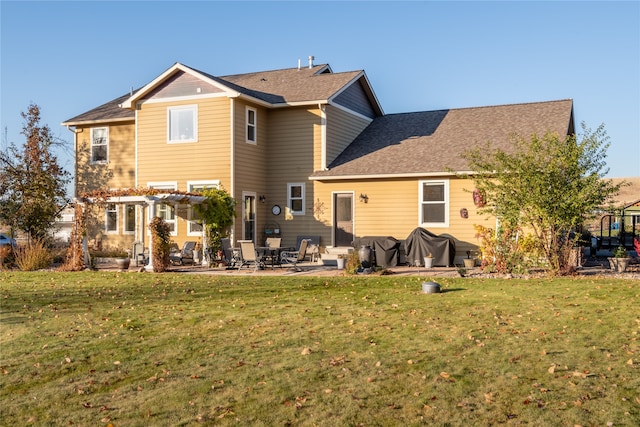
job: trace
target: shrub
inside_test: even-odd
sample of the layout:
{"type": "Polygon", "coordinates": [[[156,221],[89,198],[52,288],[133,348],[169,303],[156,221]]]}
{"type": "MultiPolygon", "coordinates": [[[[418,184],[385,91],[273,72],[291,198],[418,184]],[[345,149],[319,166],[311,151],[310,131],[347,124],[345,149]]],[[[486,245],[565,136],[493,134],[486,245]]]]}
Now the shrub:
{"type": "Polygon", "coordinates": [[[18,247],[15,251],[15,262],[19,269],[23,271],[33,271],[48,268],[52,265],[53,258],[48,248],[42,240],[34,239],[26,245],[18,247]]]}
{"type": "Polygon", "coordinates": [[[155,216],[148,226],[151,231],[152,247],[152,252],[151,256],[153,260],[154,270],[156,272],[162,272],[166,271],[169,264],[169,260],[171,240],[170,229],[167,223],[161,218],[155,216]]]}

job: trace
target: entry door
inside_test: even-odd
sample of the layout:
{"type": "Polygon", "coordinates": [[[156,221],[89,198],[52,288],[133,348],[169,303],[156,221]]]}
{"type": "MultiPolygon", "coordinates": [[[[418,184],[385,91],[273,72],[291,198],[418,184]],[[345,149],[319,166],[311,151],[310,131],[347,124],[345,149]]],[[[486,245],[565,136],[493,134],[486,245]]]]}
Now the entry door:
{"type": "Polygon", "coordinates": [[[334,246],[351,246],[354,239],[353,228],[353,193],[336,193],[334,196],[334,246]]]}
{"type": "Polygon", "coordinates": [[[256,197],[255,193],[243,193],[243,240],[252,240],[255,244],[256,230],[256,197]]]}

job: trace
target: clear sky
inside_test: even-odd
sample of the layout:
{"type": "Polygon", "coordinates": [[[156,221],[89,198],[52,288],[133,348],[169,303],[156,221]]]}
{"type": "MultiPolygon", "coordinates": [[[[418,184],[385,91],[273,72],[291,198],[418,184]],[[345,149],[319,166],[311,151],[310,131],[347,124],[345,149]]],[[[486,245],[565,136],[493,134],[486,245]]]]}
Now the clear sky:
{"type": "MultiPolygon", "coordinates": [[[[611,141],[607,161],[610,177],[640,176],[640,1],[497,2],[373,1],[232,1],[143,1],[135,2],[115,1],[17,2],[1,0],[0,4],[1,24],[1,104],[2,148],[7,141],[23,143],[21,114],[31,102],[41,106],[43,122],[72,147],[72,134],[59,123],[146,84],[177,61],[217,76],[293,67],[313,54],[316,64],[329,63],[334,72],[365,70],[385,113],[417,111],[568,99],[573,99],[577,131],[582,121],[593,130],[603,123],[611,141]]],[[[62,153],[62,164],[70,171],[73,165],[71,155],[62,153]]]]}

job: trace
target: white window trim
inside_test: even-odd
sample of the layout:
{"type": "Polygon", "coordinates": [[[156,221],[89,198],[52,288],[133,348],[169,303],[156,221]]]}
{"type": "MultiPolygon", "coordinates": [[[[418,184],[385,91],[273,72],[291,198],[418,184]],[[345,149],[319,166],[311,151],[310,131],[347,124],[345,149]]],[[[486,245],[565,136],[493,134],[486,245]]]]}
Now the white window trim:
{"type": "MultiPolygon", "coordinates": [[[[161,190],[177,190],[177,181],[166,181],[164,182],[147,182],[147,187],[156,189],[161,190]]],[[[176,208],[174,205],[174,221],[173,219],[174,226],[174,230],[169,234],[172,236],[178,236],[178,224],[176,212],[176,208]]],[[[151,211],[149,208],[147,216],[147,221],[149,222],[153,219],[151,215],[151,211]]],[[[156,214],[157,212],[157,205],[162,204],[168,204],[166,203],[156,203],[156,214]]],[[[147,235],[150,235],[150,231],[147,226],[147,235]]]]}
{"type": "Polygon", "coordinates": [[[192,104],[188,105],[175,106],[167,107],[167,143],[170,144],[193,143],[198,141],[198,104],[192,104]],[[193,138],[189,139],[171,140],[171,112],[179,110],[192,110],[194,118],[193,127],[193,138]]]}
{"type": "MultiPolygon", "coordinates": [[[[419,187],[418,210],[419,227],[427,228],[449,228],[449,208],[450,202],[449,183],[449,179],[435,179],[433,180],[420,180],[418,183],[419,187]],[[423,190],[424,184],[444,184],[444,222],[437,222],[433,223],[429,222],[422,222],[422,210],[424,202],[423,201],[423,190]]],[[[443,203],[441,202],[432,202],[435,203],[443,203]]]]}
{"type": "Polygon", "coordinates": [[[109,159],[109,139],[110,141],[109,132],[109,127],[99,127],[91,128],[90,136],[89,159],[91,164],[104,164],[108,163],[109,159]],[[107,151],[105,160],[101,160],[95,161],[93,159],[94,135],[94,131],[99,129],[105,129],[106,133],[106,143],[103,145],[106,145],[106,151],[107,151]]]}
{"type": "Polygon", "coordinates": [[[135,234],[135,231],[137,227],[137,218],[138,220],[137,208],[135,204],[128,203],[123,205],[123,234],[127,235],[131,235],[135,234]],[[133,230],[128,232],[127,227],[128,223],[127,216],[127,206],[132,206],[134,207],[133,230]]]}
{"type": "Polygon", "coordinates": [[[245,231],[245,223],[246,211],[244,201],[245,197],[253,197],[254,203],[257,199],[257,193],[255,192],[243,191],[242,194],[241,222],[242,222],[241,226],[242,230],[242,240],[251,240],[256,243],[257,237],[258,232],[256,226],[257,226],[258,214],[256,209],[254,221],[253,236],[246,236],[245,231]]]}
{"type": "Polygon", "coordinates": [[[115,203],[107,203],[105,207],[105,233],[108,234],[118,234],[119,230],[119,216],[120,218],[119,211],[119,205],[115,203]],[[116,216],[115,223],[115,230],[109,230],[108,227],[108,216],[109,212],[115,212],[116,216]],[[109,210],[109,209],[110,204],[114,206],[114,210],[109,210]]]}
{"type": "Polygon", "coordinates": [[[305,215],[305,200],[306,194],[305,183],[287,183],[287,206],[292,215],[305,215]],[[294,211],[291,207],[291,200],[299,200],[291,198],[291,188],[296,186],[301,187],[301,194],[302,206],[301,211],[294,211]]]}
{"type": "Polygon", "coordinates": [[[247,106],[245,116],[245,133],[246,133],[245,137],[246,143],[250,144],[257,145],[257,109],[247,106]],[[252,125],[254,132],[254,140],[249,139],[249,133],[248,128],[252,125]],[[253,112],[254,119],[254,123],[252,124],[249,123],[249,116],[250,112],[253,112]]]}
{"type": "MultiPolygon", "coordinates": [[[[196,181],[187,181],[187,188],[189,192],[194,191],[192,187],[211,187],[220,188],[220,180],[198,180],[196,181]]],[[[188,209],[188,213],[187,236],[202,236],[202,231],[191,231],[192,224],[196,222],[192,221],[193,211],[193,205],[189,205],[188,209]]]]}

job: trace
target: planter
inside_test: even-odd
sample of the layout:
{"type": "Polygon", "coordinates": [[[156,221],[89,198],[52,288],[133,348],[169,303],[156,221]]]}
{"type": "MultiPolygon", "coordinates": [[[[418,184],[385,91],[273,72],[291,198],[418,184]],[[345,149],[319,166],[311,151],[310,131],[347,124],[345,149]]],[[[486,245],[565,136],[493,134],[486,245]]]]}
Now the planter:
{"type": "Polygon", "coordinates": [[[371,268],[372,252],[372,250],[370,246],[362,246],[359,250],[359,258],[361,265],[363,269],[371,268]]]}
{"type": "Polygon", "coordinates": [[[128,270],[128,269],[130,265],[130,259],[128,258],[117,258],[116,261],[116,263],[120,270],[123,271],[128,270]]]}
{"type": "Polygon", "coordinates": [[[200,264],[201,260],[200,255],[200,251],[198,250],[193,250],[193,259],[194,265],[196,264],[200,264]]]}
{"type": "Polygon", "coordinates": [[[470,259],[468,258],[463,260],[465,269],[466,268],[473,268],[475,265],[475,259],[470,259]]]}
{"type": "Polygon", "coordinates": [[[337,268],[340,269],[344,269],[345,267],[345,259],[343,258],[338,258],[336,259],[337,263],[337,268]]]}
{"type": "Polygon", "coordinates": [[[422,292],[425,293],[431,294],[432,293],[440,293],[441,289],[439,284],[435,282],[423,282],[422,285],[422,292]]]}
{"type": "Polygon", "coordinates": [[[426,268],[432,268],[433,266],[433,257],[424,257],[424,264],[426,268]]]}
{"type": "Polygon", "coordinates": [[[612,270],[619,273],[625,272],[629,263],[631,259],[632,258],[608,258],[610,264],[611,270],[612,270]]]}

